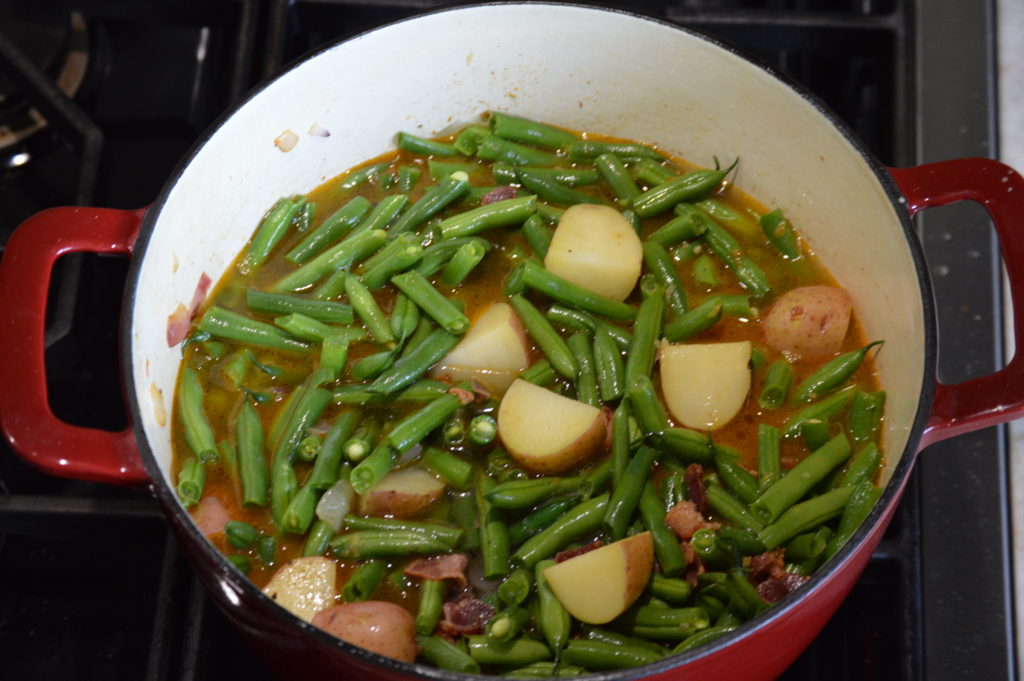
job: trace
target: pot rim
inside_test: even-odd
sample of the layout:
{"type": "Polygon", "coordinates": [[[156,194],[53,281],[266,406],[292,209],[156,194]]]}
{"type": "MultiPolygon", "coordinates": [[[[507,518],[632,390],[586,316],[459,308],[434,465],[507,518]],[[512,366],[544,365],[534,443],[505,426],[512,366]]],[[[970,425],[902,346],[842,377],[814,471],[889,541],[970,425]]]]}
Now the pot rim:
{"type": "MultiPolygon", "coordinates": [[[[905,449],[876,505],[846,544],[817,570],[805,586],[724,636],[691,651],[639,667],[588,674],[588,678],[622,681],[660,674],[718,652],[801,606],[800,602],[821,588],[861,549],[861,544],[898,502],[914,464],[935,393],[935,370],[937,366],[937,328],[930,276],[921,246],[906,207],[906,201],[889,172],[852,130],[825,103],[798,82],[738,48],[699,31],[633,10],[553,0],[529,0],[456,5],[427,11],[368,30],[348,34],[296,58],[278,72],[250,89],[238,103],[214,120],[177,164],[141,221],[126,281],[120,328],[122,376],[134,377],[132,324],[142,262],[161,211],[172,190],[196,156],[226,122],[247,105],[257,95],[278,80],[289,76],[298,66],[355,39],[392,26],[438,14],[510,6],[546,6],[603,12],[654,23],[686,34],[740,58],[767,73],[782,86],[790,89],[823,116],[864,160],[895,209],[915,267],[924,320],[924,359],[919,401],[905,449]]],[[[202,557],[216,567],[216,576],[249,599],[255,599],[265,608],[278,608],[277,615],[325,645],[396,672],[431,679],[473,678],[479,675],[450,671],[418,663],[403,663],[348,643],[306,622],[280,606],[231,565],[223,555],[202,535],[164,476],[142,428],[142,410],[134,389],[124,390],[138,449],[149,480],[149,489],[201,552],[202,557]]]]}

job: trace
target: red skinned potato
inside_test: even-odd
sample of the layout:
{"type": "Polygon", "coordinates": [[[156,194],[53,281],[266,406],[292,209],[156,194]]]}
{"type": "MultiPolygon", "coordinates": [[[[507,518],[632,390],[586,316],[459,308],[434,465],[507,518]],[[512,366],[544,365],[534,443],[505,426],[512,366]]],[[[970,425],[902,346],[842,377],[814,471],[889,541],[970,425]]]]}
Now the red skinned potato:
{"type": "Polygon", "coordinates": [[[407,610],[395,604],[383,601],[364,601],[333,606],[318,612],[312,620],[312,624],[343,640],[381,655],[405,662],[413,662],[418,654],[414,618],[407,610]]]}
{"type": "Polygon", "coordinates": [[[840,350],[847,331],[852,309],[852,300],[844,289],[828,286],[807,286],[790,290],[776,301],[762,322],[765,339],[769,346],[784,353],[792,359],[813,359],[832,355],[840,350]]]}
{"type": "Polygon", "coordinates": [[[366,515],[382,517],[387,516],[406,519],[416,518],[429,512],[444,494],[445,484],[424,469],[414,466],[388,473],[360,497],[360,512],[366,515]]]}

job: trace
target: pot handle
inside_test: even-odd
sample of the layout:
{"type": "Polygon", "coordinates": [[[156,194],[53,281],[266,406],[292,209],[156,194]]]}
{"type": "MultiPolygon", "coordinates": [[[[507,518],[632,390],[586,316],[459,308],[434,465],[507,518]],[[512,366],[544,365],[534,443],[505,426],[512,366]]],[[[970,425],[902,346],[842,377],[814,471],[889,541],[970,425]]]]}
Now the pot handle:
{"type": "Polygon", "coordinates": [[[49,407],[45,367],[44,340],[47,297],[53,265],[60,256],[77,252],[130,255],[144,211],[121,210],[81,207],[62,207],[42,211],[21,224],[7,242],[0,266],[0,343],[0,425],[15,452],[28,463],[56,476],[124,485],[142,485],[148,481],[131,428],[117,432],[74,426],[58,419],[49,407]]]}
{"type": "MultiPolygon", "coordinates": [[[[909,168],[889,169],[905,199],[911,215],[924,208],[965,200],[977,201],[986,209],[998,233],[1002,255],[1008,275],[1012,299],[1019,307],[1024,301],[1024,178],[1010,167],[991,159],[971,158],[932,163],[909,168]]],[[[1024,414],[1024,354],[1018,351],[1004,368],[994,373],[957,384],[943,384],[936,378],[936,390],[931,412],[922,436],[921,447],[961,434],[1012,420],[1024,414]]],[[[1013,324],[1018,346],[1024,342],[1024,309],[1015,309],[1013,324]]]]}

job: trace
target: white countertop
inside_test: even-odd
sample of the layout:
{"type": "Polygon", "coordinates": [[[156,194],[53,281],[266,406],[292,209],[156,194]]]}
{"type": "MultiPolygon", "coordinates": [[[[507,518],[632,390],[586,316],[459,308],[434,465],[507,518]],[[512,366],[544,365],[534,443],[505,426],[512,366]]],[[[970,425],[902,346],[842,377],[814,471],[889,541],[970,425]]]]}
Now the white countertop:
{"type": "MultiPolygon", "coordinates": [[[[1024,3],[1019,0],[998,0],[998,39],[999,147],[999,159],[1024,173],[1024,3]]],[[[1024,650],[1024,541],[1024,420],[1010,424],[1010,442],[1011,462],[1010,471],[1012,508],[1014,584],[1016,599],[1016,626],[1018,651],[1024,650]]],[[[1007,328],[1007,357],[1012,357],[1014,350],[1012,329],[1007,328]]],[[[1007,308],[1006,322],[1012,319],[1012,312],[1007,308]]]]}

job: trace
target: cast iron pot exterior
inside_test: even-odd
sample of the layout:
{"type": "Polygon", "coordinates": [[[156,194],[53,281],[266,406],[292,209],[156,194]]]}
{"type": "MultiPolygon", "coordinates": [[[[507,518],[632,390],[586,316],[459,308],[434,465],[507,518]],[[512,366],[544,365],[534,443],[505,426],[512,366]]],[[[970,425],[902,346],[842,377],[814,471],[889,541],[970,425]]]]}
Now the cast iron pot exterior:
{"type": "Polygon", "coordinates": [[[0,419],[10,442],[26,460],[53,474],[146,487],[159,499],[176,536],[210,594],[283,678],[447,679],[464,675],[394,661],[344,643],[300,620],[264,596],[205,540],[176,498],[170,479],[169,421],[181,350],[165,343],[166,319],[178,303],[187,305],[203,272],[217,280],[231,264],[263,213],[278,196],[306,192],[339,172],[388,150],[398,129],[431,136],[496,108],[579,129],[656,142],[668,151],[701,164],[740,156],[736,184],[768,205],[781,205],[842,286],[850,290],[868,336],[887,340],[877,364],[890,397],[886,415],[886,487],[878,505],[850,542],[795,594],[711,645],[643,667],[597,675],[610,679],[770,679],[779,675],[817,635],[855,583],[892,516],[919,448],[950,435],[1009,420],[1021,412],[1024,365],[1015,359],[1001,373],[952,387],[936,382],[936,328],[928,275],[909,217],[920,208],[962,199],[978,200],[990,211],[1000,231],[1015,300],[1024,268],[1024,239],[1013,230],[1014,215],[1024,215],[1024,179],[999,163],[978,159],[887,171],[812,97],[705,36],[620,11],[554,4],[498,4],[440,11],[378,29],[324,49],[257,90],[207,132],[146,212],[74,207],[44,211],[21,226],[9,242],[0,269],[3,355],[25,359],[0,371],[7,392],[0,396],[0,419]],[[57,421],[47,405],[42,346],[48,276],[57,257],[75,251],[119,253],[133,257],[122,317],[123,373],[133,426],[120,434],[75,427],[57,421]],[[283,153],[273,142],[287,129],[298,135],[295,149],[283,153]],[[426,55],[420,64],[409,65],[404,55],[426,55]],[[650,55],[658,54],[658,69],[650,69],[650,55]]]}

